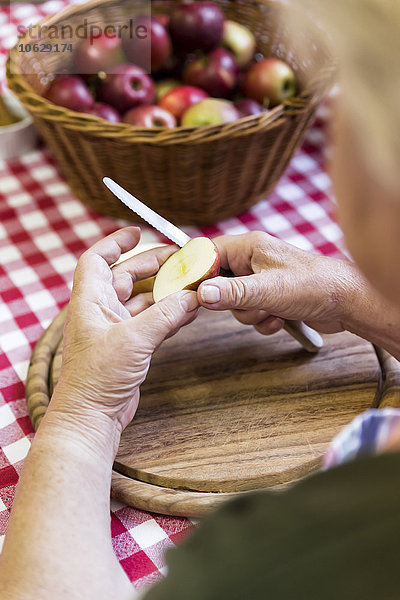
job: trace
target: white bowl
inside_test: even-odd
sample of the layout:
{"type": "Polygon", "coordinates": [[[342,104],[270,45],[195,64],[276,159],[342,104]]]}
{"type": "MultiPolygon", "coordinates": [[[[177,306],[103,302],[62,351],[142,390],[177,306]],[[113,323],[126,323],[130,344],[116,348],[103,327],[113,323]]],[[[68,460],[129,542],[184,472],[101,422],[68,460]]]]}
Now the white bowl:
{"type": "Polygon", "coordinates": [[[36,147],[38,139],[38,135],[33,123],[32,119],[22,105],[9,91],[4,91],[2,95],[3,100],[11,113],[22,120],[10,125],[0,126],[0,159],[7,159],[16,158],[27,152],[31,151],[36,147]]]}

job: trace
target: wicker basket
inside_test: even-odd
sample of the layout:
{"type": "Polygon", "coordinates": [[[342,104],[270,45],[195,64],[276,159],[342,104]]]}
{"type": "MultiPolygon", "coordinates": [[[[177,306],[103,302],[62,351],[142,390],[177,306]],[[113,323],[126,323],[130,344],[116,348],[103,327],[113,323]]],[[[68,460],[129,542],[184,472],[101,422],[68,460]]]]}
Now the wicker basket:
{"type": "MultiPolygon", "coordinates": [[[[100,213],[119,218],[135,220],[134,215],[107,190],[101,181],[104,176],[111,177],[169,220],[179,224],[205,225],[241,213],[272,191],[286,167],[317,107],[332,82],[334,68],[328,53],[316,43],[308,43],[311,51],[306,60],[301,60],[294,43],[289,44],[284,19],[280,18],[282,7],[279,1],[243,1],[216,0],[227,17],[248,26],[256,36],[259,49],[266,55],[275,55],[287,61],[294,69],[301,90],[298,96],[262,115],[247,117],[230,124],[194,128],[158,129],[143,129],[124,124],[112,124],[95,117],[80,114],[55,105],[41,97],[44,85],[34,73],[40,70],[50,73],[60,68],[61,54],[45,54],[19,53],[16,46],[10,52],[7,68],[9,86],[32,115],[36,125],[58,162],[72,189],[83,203],[100,213]]],[[[147,0],[97,0],[84,5],[71,6],[44,21],[45,25],[79,24],[85,17],[106,23],[140,14],[148,5],[147,0]]],[[[177,1],[152,2],[152,14],[169,12],[177,1]]],[[[23,42],[30,42],[26,33],[23,42]]]]}

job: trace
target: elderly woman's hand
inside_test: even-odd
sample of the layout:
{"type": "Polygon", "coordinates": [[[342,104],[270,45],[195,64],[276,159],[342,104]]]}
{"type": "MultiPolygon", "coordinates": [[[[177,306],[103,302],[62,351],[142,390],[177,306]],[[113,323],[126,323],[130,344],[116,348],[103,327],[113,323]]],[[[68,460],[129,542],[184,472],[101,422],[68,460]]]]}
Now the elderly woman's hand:
{"type": "Polygon", "coordinates": [[[247,234],[235,236],[223,236],[213,239],[221,255],[221,267],[232,271],[236,277],[232,278],[219,277],[202,283],[198,291],[198,297],[201,304],[207,308],[214,310],[223,310],[230,309],[241,323],[253,325],[261,334],[273,334],[283,327],[284,319],[301,320],[322,333],[331,333],[343,330],[344,326],[342,321],[345,317],[350,296],[355,293],[360,284],[356,270],[352,265],[343,261],[312,254],[299,249],[262,232],[252,232],[247,234]]]}
{"type": "Polygon", "coordinates": [[[73,287],[65,326],[62,370],[56,390],[56,399],[51,407],[53,411],[61,412],[64,418],[84,419],[95,427],[103,415],[115,422],[120,431],[128,424],[135,414],[139,399],[139,386],[145,379],[153,352],[162,342],[196,317],[199,304],[195,292],[179,292],[154,305],[151,292],[131,298],[133,282],[154,275],[162,263],[178,248],[174,246],[161,247],[141,253],[120,264],[112,266],[119,258],[121,254],[132,249],[140,240],[140,230],[136,227],[127,227],[98,242],[80,257],[75,273],[73,287]]]}

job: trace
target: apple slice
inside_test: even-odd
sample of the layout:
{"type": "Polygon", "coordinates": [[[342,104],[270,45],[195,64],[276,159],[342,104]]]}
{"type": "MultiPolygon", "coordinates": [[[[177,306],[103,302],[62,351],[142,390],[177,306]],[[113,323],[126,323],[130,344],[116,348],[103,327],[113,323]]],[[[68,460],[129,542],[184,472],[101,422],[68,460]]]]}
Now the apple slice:
{"type": "Polygon", "coordinates": [[[155,276],[152,276],[145,279],[136,281],[133,285],[133,287],[131,297],[137,296],[138,295],[142,293],[145,293],[152,292],[154,286],[155,276]]]}
{"type": "Polygon", "coordinates": [[[156,276],[153,291],[153,296],[155,303],[169,295],[182,290],[196,290],[202,281],[215,277],[219,274],[220,268],[220,258],[218,250],[214,243],[209,238],[203,237],[199,237],[191,240],[178,251],[169,257],[161,267],[156,276]]]}

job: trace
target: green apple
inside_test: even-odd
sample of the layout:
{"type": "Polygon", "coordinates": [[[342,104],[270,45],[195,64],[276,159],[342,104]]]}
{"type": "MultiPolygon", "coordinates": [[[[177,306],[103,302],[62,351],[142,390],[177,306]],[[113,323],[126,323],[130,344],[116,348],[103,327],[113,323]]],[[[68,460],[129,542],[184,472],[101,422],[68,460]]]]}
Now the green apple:
{"type": "Polygon", "coordinates": [[[222,41],[222,45],[232,53],[236,60],[237,65],[241,68],[246,67],[251,61],[254,55],[256,48],[256,41],[252,32],[247,28],[236,21],[226,20],[224,24],[222,41]]]}
{"type": "Polygon", "coordinates": [[[235,121],[241,118],[241,114],[235,107],[233,103],[227,100],[212,98],[207,98],[192,106],[184,113],[180,125],[188,127],[212,125],[231,122],[235,121]]]}

